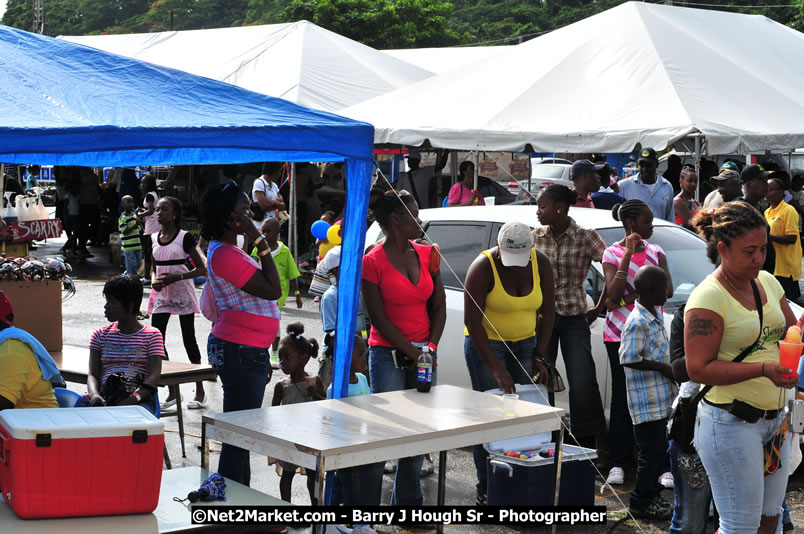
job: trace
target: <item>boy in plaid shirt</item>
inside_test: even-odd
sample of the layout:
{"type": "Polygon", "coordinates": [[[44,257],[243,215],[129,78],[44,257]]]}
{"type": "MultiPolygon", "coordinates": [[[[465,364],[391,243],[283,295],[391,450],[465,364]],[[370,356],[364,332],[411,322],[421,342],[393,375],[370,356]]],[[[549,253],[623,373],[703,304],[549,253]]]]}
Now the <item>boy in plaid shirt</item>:
{"type": "Polygon", "coordinates": [[[667,276],[663,269],[652,265],[645,265],[637,271],[634,281],[639,297],[624,326],[620,351],[620,362],[624,366],[629,411],[632,417],[637,448],[637,476],[636,485],[630,499],[629,510],[636,518],[659,519],[670,519],[672,512],[672,505],[662,498],[660,493],[663,488],[658,479],[663,467],[667,462],[666,453],[667,449],[666,432],[667,422],[677,390],[670,365],[669,340],[664,324],[661,308],[667,300],[667,276]]]}
{"type": "Polygon", "coordinates": [[[118,225],[121,242],[121,249],[125,264],[125,270],[124,275],[131,275],[138,276],[139,267],[143,257],[140,234],[141,221],[139,217],[135,212],[134,198],[129,195],[125,195],[121,200],[121,204],[123,211],[119,219],[118,225]]]}

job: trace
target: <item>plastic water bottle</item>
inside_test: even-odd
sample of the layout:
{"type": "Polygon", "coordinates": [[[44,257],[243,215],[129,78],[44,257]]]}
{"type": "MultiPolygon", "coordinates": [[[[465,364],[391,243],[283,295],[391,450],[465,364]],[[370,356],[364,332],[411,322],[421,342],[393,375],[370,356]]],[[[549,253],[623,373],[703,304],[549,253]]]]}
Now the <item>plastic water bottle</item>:
{"type": "Polygon", "coordinates": [[[417,369],[418,367],[417,382],[417,390],[420,392],[429,392],[432,385],[432,373],[433,361],[429,347],[424,346],[420,355],[418,358],[417,369]]]}

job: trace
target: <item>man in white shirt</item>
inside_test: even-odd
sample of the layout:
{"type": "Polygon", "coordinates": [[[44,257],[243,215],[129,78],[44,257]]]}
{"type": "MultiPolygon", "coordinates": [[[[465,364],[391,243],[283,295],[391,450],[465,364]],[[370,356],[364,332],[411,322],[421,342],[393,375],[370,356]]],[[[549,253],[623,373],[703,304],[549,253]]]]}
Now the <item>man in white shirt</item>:
{"type": "Polygon", "coordinates": [[[446,164],[448,156],[448,151],[439,151],[435,165],[431,165],[420,167],[421,157],[419,153],[410,151],[407,158],[409,171],[401,174],[396,188],[406,190],[413,194],[420,209],[426,209],[432,207],[430,201],[430,184],[434,176],[439,175],[446,164]]]}
{"type": "Polygon", "coordinates": [[[270,217],[275,217],[278,210],[286,210],[284,201],[279,191],[279,187],[277,181],[281,178],[281,174],[283,163],[279,162],[267,162],[263,164],[262,175],[253,182],[251,196],[252,202],[257,202],[265,213],[261,218],[253,220],[256,228],[261,229],[263,221],[270,217]]]}

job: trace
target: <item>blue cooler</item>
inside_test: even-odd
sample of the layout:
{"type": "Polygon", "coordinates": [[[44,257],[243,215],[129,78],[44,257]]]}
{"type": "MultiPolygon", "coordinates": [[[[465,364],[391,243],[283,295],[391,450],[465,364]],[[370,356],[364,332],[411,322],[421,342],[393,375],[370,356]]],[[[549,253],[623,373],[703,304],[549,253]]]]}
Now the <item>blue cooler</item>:
{"type": "MultiPolygon", "coordinates": [[[[488,443],[484,445],[489,454],[487,461],[487,504],[495,505],[549,506],[553,504],[552,485],[554,470],[554,458],[538,456],[541,450],[553,450],[556,446],[551,442],[551,432],[488,443]],[[532,458],[525,459],[504,456],[509,451],[532,453],[532,458]]],[[[559,497],[559,504],[569,506],[591,506],[595,504],[595,471],[593,463],[597,457],[596,450],[564,445],[559,497]]],[[[517,385],[518,400],[547,405],[547,389],[541,385],[517,385]]],[[[485,393],[501,395],[502,390],[492,390],[485,393]]]]}

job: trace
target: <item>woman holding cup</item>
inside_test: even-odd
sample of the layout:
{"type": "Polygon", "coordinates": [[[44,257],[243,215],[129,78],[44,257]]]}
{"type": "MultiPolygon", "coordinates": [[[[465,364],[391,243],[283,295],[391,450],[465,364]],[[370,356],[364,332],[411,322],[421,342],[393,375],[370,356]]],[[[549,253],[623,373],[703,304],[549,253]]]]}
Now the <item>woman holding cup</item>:
{"type": "Polygon", "coordinates": [[[749,532],[770,533],[776,531],[788,477],[787,468],[765,472],[767,446],[775,439],[784,441],[778,446],[778,461],[786,467],[790,456],[790,439],[784,439],[785,433],[777,434],[782,425],[787,394],[786,389],[796,386],[798,376],[795,369],[779,364],[778,342],[796,319],[785,297],[783,288],[771,274],[762,270],[767,246],[767,225],[762,215],[745,202],[729,202],[717,209],[700,212],[690,222],[708,243],[708,257],[718,267],[690,294],[685,313],[685,350],[688,375],[695,382],[713,386],[698,405],[694,444],[709,477],[716,506],[720,516],[720,533],[749,532]],[[754,348],[739,362],[733,361],[746,347],[754,348]]]}

